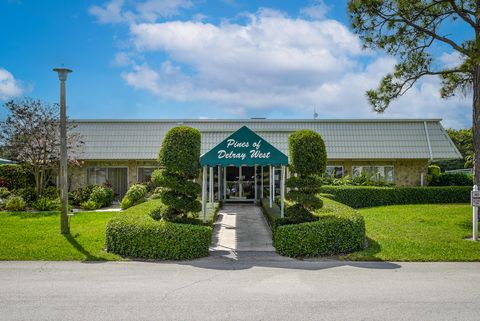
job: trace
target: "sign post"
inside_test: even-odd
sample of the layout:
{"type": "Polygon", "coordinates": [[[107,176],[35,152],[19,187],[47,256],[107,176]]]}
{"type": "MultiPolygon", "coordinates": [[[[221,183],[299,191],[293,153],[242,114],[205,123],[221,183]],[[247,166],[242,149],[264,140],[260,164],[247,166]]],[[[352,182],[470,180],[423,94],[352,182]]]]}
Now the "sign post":
{"type": "Polygon", "coordinates": [[[474,185],[471,194],[471,204],[473,208],[473,215],[472,219],[473,225],[473,235],[472,239],[475,241],[478,241],[478,207],[480,207],[480,192],[477,185],[474,185]]]}

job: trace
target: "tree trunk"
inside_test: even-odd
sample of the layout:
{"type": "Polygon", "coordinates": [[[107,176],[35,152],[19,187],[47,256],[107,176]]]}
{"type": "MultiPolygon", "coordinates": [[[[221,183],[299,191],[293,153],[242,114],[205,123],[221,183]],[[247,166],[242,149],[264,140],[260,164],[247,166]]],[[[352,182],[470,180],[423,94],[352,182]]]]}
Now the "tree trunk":
{"type": "Polygon", "coordinates": [[[474,172],[474,184],[480,185],[480,64],[477,63],[474,68],[473,83],[473,120],[473,131],[472,129],[474,152],[473,162],[474,172]]]}

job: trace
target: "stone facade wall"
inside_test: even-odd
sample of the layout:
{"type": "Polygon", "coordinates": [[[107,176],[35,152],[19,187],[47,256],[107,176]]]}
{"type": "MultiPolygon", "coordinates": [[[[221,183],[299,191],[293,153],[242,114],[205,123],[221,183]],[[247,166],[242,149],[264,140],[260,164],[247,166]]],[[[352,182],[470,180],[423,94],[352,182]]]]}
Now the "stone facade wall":
{"type": "Polygon", "coordinates": [[[344,175],[352,176],[352,166],[394,166],[394,181],[396,186],[420,186],[422,173],[424,176],[424,183],[426,183],[426,176],[428,164],[428,160],[396,160],[374,161],[346,160],[328,161],[329,166],[344,166],[344,175]]]}
{"type": "MultiPolygon", "coordinates": [[[[328,165],[344,166],[344,175],[352,176],[352,166],[363,166],[374,165],[378,166],[387,165],[394,166],[394,175],[395,185],[400,186],[421,186],[421,175],[423,172],[425,181],[426,177],[428,162],[427,158],[424,160],[396,160],[374,161],[346,160],[332,160],[328,162],[328,165]]],[[[100,160],[96,161],[85,161],[82,167],[71,169],[71,182],[70,189],[72,190],[87,185],[87,167],[124,167],[128,168],[128,185],[130,186],[138,181],[137,173],[137,169],[142,166],[153,167],[158,166],[157,162],[153,160],[149,161],[132,160],[118,161],[105,161],[100,160]]]]}

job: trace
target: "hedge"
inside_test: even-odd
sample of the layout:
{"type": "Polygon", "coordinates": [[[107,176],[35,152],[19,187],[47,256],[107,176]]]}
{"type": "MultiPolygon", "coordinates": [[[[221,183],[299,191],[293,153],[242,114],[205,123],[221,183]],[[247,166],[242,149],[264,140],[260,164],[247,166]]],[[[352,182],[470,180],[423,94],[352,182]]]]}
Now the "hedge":
{"type": "Polygon", "coordinates": [[[35,180],[33,175],[20,165],[16,164],[2,164],[0,167],[0,187],[6,187],[11,190],[29,187],[31,186],[35,186],[35,180]]]}
{"type": "Polygon", "coordinates": [[[106,245],[107,251],[124,256],[137,258],[152,259],[182,260],[208,256],[212,230],[211,227],[199,225],[183,224],[169,222],[164,220],[156,221],[149,215],[150,211],[162,203],[158,200],[152,200],[130,208],[111,218],[107,224],[106,233],[106,245]]]}
{"type": "Polygon", "coordinates": [[[466,203],[470,202],[470,192],[472,188],[468,186],[429,187],[384,187],[362,186],[322,186],[321,193],[330,194],[332,199],[352,207],[357,208],[390,205],[415,204],[454,203],[466,203]]]}
{"type": "Polygon", "coordinates": [[[296,224],[287,224],[289,219],[283,219],[279,218],[279,212],[277,207],[270,209],[268,202],[262,202],[264,212],[272,227],[273,237],[273,244],[279,254],[291,257],[304,257],[327,256],[348,253],[364,248],[366,239],[365,230],[365,223],[362,216],[356,211],[349,207],[329,199],[325,199],[323,208],[315,212],[319,221],[296,224]]]}

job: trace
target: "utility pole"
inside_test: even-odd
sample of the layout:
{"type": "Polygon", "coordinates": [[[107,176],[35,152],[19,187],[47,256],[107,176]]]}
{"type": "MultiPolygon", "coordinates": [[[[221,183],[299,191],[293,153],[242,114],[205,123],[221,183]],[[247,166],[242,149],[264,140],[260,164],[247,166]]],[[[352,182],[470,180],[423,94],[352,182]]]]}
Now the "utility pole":
{"type": "Polygon", "coordinates": [[[59,178],[61,197],[61,213],[60,217],[61,229],[61,234],[70,234],[70,231],[68,219],[68,191],[67,158],[67,141],[66,118],[66,105],[65,82],[66,82],[68,73],[72,72],[72,70],[64,68],[56,68],[52,70],[57,72],[60,82],[60,167],[59,178]]]}

